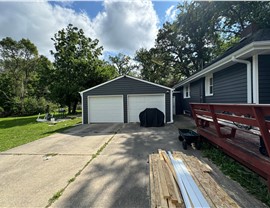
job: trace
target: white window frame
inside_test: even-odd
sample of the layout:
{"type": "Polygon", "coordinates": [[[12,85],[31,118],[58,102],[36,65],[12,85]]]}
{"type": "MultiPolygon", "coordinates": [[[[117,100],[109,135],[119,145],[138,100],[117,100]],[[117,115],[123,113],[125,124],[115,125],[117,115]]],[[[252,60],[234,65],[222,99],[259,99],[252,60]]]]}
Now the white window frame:
{"type": "Polygon", "coordinates": [[[214,85],[213,80],[214,82],[213,78],[213,74],[210,74],[206,76],[205,79],[205,96],[213,96],[214,93],[213,92],[214,85]],[[211,81],[210,81],[212,78],[212,84],[211,86],[211,81]],[[212,93],[210,89],[212,88],[212,93]]]}
{"type": "Polygon", "coordinates": [[[190,84],[186,84],[188,85],[184,85],[184,90],[183,91],[184,93],[183,94],[184,98],[190,98],[190,84]]]}

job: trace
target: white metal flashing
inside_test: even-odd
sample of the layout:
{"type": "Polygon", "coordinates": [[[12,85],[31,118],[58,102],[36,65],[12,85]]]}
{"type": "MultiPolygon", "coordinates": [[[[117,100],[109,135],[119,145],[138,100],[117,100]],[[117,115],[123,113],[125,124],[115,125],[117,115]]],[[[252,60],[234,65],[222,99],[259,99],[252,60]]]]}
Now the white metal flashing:
{"type": "Polygon", "coordinates": [[[180,183],[181,192],[183,195],[184,200],[186,207],[201,207],[205,208],[210,207],[208,203],[200,190],[190,174],[182,160],[178,159],[174,159],[170,151],[168,151],[168,154],[170,158],[174,168],[176,172],[177,178],[180,183]],[[184,190],[183,188],[184,185],[184,190]]]}
{"type": "Polygon", "coordinates": [[[252,64],[253,63],[252,69],[253,75],[252,73],[253,81],[253,103],[258,104],[259,104],[259,77],[258,60],[258,55],[254,55],[253,58],[252,64]]]}
{"type": "Polygon", "coordinates": [[[216,71],[220,70],[233,63],[231,57],[242,58],[247,58],[257,54],[262,54],[266,52],[270,52],[270,40],[268,41],[259,41],[253,42],[236,51],[211,65],[193,75],[186,79],[182,81],[173,87],[175,89],[188,83],[204,76],[208,73],[212,73],[216,71]]]}

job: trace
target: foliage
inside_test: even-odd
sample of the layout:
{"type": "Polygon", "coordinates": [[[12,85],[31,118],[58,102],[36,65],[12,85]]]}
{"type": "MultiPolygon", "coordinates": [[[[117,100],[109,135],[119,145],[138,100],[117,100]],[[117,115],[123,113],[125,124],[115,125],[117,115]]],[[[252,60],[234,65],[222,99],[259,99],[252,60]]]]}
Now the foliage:
{"type": "Polygon", "coordinates": [[[112,64],[116,68],[118,75],[134,75],[134,70],[136,70],[136,65],[131,63],[131,57],[123,54],[121,53],[120,53],[115,56],[109,56],[109,59],[112,64]]]}
{"type": "Polygon", "coordinates": [[[36,114],[35,116],[19,117],[0,118],[0,151],[4,151],[20,145],[28,143],[33,141],[47,136],[57,132],[61,132],[66,129],[71,127],[76,124],[81,122],[81,118],[78,118],[71,120],[64,121],[52,126],[49,126],[48,123],[40,123],[36,122],[37,116],[36,114]]]}
{"type": "Polygon", "coordinates": [[[238,2],[203,1],[199,2],[183,2],[178,4],[178,17],[172,22],[166,22],[158,32],[155,46],[147,51],[141,49],[136,52],[137,59],[140,63],[140,67],[142,72],[142,76],[149,80],[154,80],[159,83],[170,83],[175,84],[181,80],[188,77],[202,69],[205,65],[210,63],[217,57],[240,40],[240,36],[243,30],[248,26],[252,24],[260,28],[270,27],[270,2],[238,2]],[[161,74],[164,76],[156,76],[156,74],[161,74]]]}
{"type": "Polygon", "coordinates": [[[136,51],[136,53],[135,60],[140,63],[140,75],[142,79],[159,84],[170,86],[172,86],[172,83],[168,81],[170,80],[174,80],[172,71],[169,65],[163,63],[157,50],[153,48],[149,50],[142,48],[140,50],[136,51]]]}
{"type": "Polygon", "coordinates": [[[11,38],[7,37],[0,41],[0,105],[4,110],[6,114],[12,114],[25,115],[31,113],[32,109],[31,108],[30,102],[38,102],[34,99],[42,97],[42,94],[39,94],[39,91],[43,91],[45,87],[39,85],[40,78],[39,77],[39,67],[42,62],[46,60],[47,65],[49,61],[44,57],[39,57],[38,52],[36,47],[30,40],[26,39],[21,39],[20,41],[16,41],[11,38]]]}
{"type": "Polygon", "coordinates": [[[104,62],[98,59],[102,51],[102,47],[98,47],[98,39],[93,40],[90,38],[86,37],[83,30],[73,26],[74,25],[69,24],[66,29],[63,29],[57,32],[52,39],[54,42],[55,51],[51,51],[51,53],[55,59],[53,71],[51,76],[55,79],[50,86],[50,90],[54,99],[62,105],[67,105],[69,114],[71,111],[71,107],[73,106],[72,112],[75,113],[77,105],[80,99],[79,93],[78,92],[99,84],[106,79],[112,74],[114,69],[106,65],[103,69],[104,62]],[[99,73],[103,70],[107,70],[110,72],[106,72],[99,73]],[[105,78],[103,77],[104,73],[107,74],[105,78]]]}
{"type": "Polygon", "coordinates": [[[203,152],[204,156],[205,156],[213,161],[220,169],[223,173],[227,175],[234,180],[240,183],[241,185],[242,186],[246,188],[248,192],[254,195],[260,200],[269,206],[270,206],[270,194],[267,187],[266,182],[262,182],[262,179],[255,173],[245,168],[240,164],[225,154],[221,151],[208,144],[204,146],[203,152]]]}

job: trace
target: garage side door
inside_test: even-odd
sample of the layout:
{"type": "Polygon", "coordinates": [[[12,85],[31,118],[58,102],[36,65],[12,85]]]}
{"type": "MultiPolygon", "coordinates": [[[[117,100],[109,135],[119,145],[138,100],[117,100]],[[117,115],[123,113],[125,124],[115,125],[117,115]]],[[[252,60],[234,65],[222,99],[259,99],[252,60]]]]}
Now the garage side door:
{"type": "Polygon", "coordinates": [[[124,122],[123,109],[123,96],[121,95],[119,96],[92,96],[88,97],[88,104],[89,110],[88,108],[89,115],[88,119],[89,123],[109,123],[118,122],[122,123],[124,122]]]}
{"type": "Polygon", "coordinates": [[[163,112],[165,116],[165,95],[163,94],[151,94],[149,95],[128,95],[128,122],[139,122],[139,116],[140,112],[141,112],[147,108],[156,108],[163,112]]]}

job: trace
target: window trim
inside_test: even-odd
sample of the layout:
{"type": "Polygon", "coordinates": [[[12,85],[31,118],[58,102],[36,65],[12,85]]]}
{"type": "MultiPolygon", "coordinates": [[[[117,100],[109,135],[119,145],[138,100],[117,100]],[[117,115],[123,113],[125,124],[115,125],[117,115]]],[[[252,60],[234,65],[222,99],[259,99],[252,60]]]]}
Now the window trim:
{"type": "Polygon", "coordinates": [[[213,96],[214,94],[213,90],[214,86],[213,80],[214,82],[213,75],[214,74],[207,74],[209,75],[205,76],[205,96],[213,96]],[[212,79],[212,85],[210,85],[210,79],[212,79]],[[212,86],[212,93],[210,93],[210,89],[212,86]]]}
{"type": "Polygon", "coordinates": [[[185,86],[184,84],[184,88],[183,93],[184,91],[183,96],[186,100],[186,98],[190,98],[190,84],[186,84],[185,86]],[[188,95],[185,94],[188,93],[188,95]]]}

